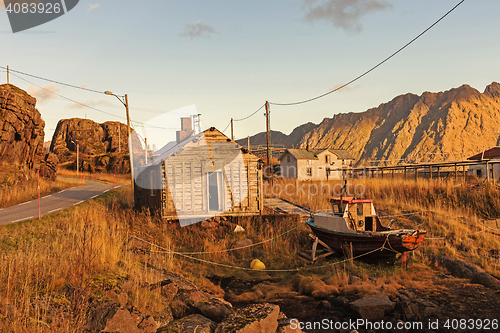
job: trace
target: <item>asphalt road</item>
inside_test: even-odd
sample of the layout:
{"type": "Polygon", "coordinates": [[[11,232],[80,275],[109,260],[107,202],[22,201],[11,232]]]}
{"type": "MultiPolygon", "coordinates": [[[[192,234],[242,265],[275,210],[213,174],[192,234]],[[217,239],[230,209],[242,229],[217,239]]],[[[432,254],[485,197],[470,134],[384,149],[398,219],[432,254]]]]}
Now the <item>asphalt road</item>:
{"type": "MultiPolygon", "coordinates": [[[[42,197],[40,201],[40,208],[42,216],[50,214],[58,211],[67,208],[77,205],[94,198],[107,192],[112,189],[113,186],[109,184],[105,184],[89,180],[85,180],[85,185],[76,186],[42,197]]],[[[31,219],[37,218],[39,214],[38,207],[38,197],[37,199],[0,209],[0,225],[9,224],[31,219]]],[[[124,185],[115,185],[115,188],[117,188],[124,185]]]]}

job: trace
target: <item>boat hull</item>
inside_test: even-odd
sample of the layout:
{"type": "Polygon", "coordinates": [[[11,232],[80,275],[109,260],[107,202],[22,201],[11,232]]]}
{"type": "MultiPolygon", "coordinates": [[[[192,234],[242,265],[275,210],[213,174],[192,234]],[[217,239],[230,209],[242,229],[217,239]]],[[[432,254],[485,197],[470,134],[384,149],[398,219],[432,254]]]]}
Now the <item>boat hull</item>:
{"type": "Polygon", "coordinates": [[[314,225],[314,219],[311,218],[306,221],[314,234],[325,243],[338,253],[350,257],[369,263],[376,264],[394,264],[397,253],[401,253],[414,250],[421,244],[427,231],[409,230],[393,230],[381,233],[377,232],[337,232],[314,225]]]}

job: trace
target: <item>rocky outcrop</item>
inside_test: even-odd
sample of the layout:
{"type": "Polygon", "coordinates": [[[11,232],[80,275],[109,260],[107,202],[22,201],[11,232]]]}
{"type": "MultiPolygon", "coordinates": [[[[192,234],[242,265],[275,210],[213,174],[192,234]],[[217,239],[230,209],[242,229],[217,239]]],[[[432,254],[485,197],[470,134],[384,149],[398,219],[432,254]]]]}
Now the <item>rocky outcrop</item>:
{"type": "Polygon", "coordinates": [[[0,85],[0,164],[22,165],[30,169],[38,169],[40,162],[44,157],[45,153],[43,148],[44,132],[45,123],[41,118],[39,111],[35,108],[36,104],[36,99],[28,94],[24,91],[10,84],[0,85]]]}
{"type": "Polygon", "coordinates": [[[454,276],[460,278],[465,278],[471,280],[471,282],[481,284],[487,287],[500,288],[500,280],[492,276],[479,267],[473,264],[460,260],[441,255],[428,255],[429,259],[435,264],[445,268],[454,276]]]}
{"type": "MultiPolygon", "coordinates": [[[[388,102],[363,112],[338,114],[331,118],[325,118],[321,123],[316,125],[309,123],[299,126],[288,137],[282,133],[270,136],[279,140],[271,143],[286,143],[310,149],[328,147],[347,150],[357,159],[357,165],[374,165],[377,160],[379,165],[396,163],[401,160],[409,162],[435,160],[439,161],[465,159],[481,151],[484,146],[495,146],[500,144],[500,83],[493,82],[481,93],[468,85],[437,93],[425,92],[420,96],[410,93],[398,96],[388,102]]],[[[261,141],[265,133],[259,133],[254,139],[261,141]]],[[[246,140],[242,139],[240,144],[246,146],[246,140]]]]}
{"type": "Polygon", "coordinates": [[[66,163],[71,168],[76,169],[76,159],[77,147],[79,151],[79,169],[84,171],[93,172],[97,171],[102,172],[111,172],[115,170],[120,173],[125,173],[130,172],[130,163],[128,157],[128,137],[127,126],[119,122],[107,122],[100,124],[88,119],[73,118],[69,119],[64,119],[59,121],[53,136],[50,148],[50,151],[58,156],[60,163],[66,163]]]}

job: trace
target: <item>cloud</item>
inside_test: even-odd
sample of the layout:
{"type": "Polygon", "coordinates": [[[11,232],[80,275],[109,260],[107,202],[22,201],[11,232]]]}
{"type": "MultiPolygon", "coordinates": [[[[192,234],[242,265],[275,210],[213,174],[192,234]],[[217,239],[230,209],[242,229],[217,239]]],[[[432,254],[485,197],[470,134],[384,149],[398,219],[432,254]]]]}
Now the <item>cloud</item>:
{"type": "Polygon", "coordinates": [[[328,21],[337,27],[352,32],[359,32],[362,30],[362,26],[359,22],[360,18],[370,13],[387,9],[393,6],[385,0],[320,0],[321,4],[317,4],[317,0],[303,0],[308,11],[306,15],[306,21],[310,22],[323,20],[328,21]]]}
{"type": "Polygon", "coordinates": [[[56,93],[61,90],[54,85],[47,85],[49,86],[42,87],[38,87],[30,86],[27,90],[28,94],[35,97],[36,98],[38,103],[44,103],[48,101],[53,98],[58,97],[53,93],[56,93]]]}
{"type": "Polygon", "coordinates": [[[210,37],[211,34],[217,33],[215,29],[209,25],[205,25],[201,20],[193,24],[187,23],[185,25],[185,31],[181,35],[189,37],[192,39],[197,38],[204,37],[210,37]]]}
{"type": "Polygon", "coordinates": [[[80,104],[75,103],[70,105],[69,108],[74,109],[80,109],[87,108],[87,106],[95,107],[98,106],[113,106],[115,105],[107,100],[99,100],[97,101],[91,100],[84,103],[80,104]],[[85,104],[85,106],[83,105],[81,104],[85,104]]]}
{"type": "Polygon", "coordinates": [[[89,12],[100,7],[100,5],[96,3],[97,4],[89,4],[87,8],[87,12],[89,12]]]}

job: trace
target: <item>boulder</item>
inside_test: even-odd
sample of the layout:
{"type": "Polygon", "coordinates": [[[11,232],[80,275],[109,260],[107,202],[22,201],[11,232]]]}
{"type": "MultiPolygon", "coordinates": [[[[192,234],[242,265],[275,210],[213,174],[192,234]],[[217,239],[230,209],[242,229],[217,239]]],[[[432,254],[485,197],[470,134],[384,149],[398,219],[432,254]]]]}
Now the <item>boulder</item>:
{"type": "Polygon", "coordinates": [[[90,332],[117,333],[121,332],[126,333],[155,333],[157,328],[155,321],[151,316],[143,314],[134,307],[124,308],[115,303],[108,303],[92,309],[89,314],[89,318],[86,327],[86,331],[90,332]]]}
{"type": "Polygon", "coordinates": [[[201,314],[216,322],[220,322],[233,312],[232,305],[228,302],[222,299],[208,295],[206,293],[196,290],[190,290],[188,291],[183,291],[177,294],[170,304],[174,318],[181,318],[190,314],[201,314]]]}
{"type": "Polygon", "coordinates": [[[256,304],[249,305],[244,308],[235,310],[235,312],[229,316],[222,322],[217,327],[215,331],[217,333],[276,333],[278,326],[278,319],[280,311],[277,305],[266,303],[256,304]]]}
{"type": "Polygon", "coordinates": [[[192,332],[201,333],[212,333],[215,331],[216,325],[213,321],[199,314],[193,314],[172,322],[165,326],[158,328],[157,333],[194,333],[192,332]]]}
{"type": "Polygon", "coordinates": [[[351,309],[360,315],[361,319],[376,320],[380,320],[384,318],[385,314],[391,311],[395,308],[395,303],[391,301],[387,295],[371,295],[362,298],[350,303],[351,309]]]}
{"type": "Polygon", "coordinates": [[[446,268],[453,276],[460,278],[465,278],[471,280],[471,282],[481,284],[488,287],[500,288],[500,281],[487,273],[484,270],[473,264],[469,263],[456,259],[445,256],[439,255],[428,255],[431,261],[442,267],[446,268]]]}
{"type": "Polygon", "coordinates": [[[44,130],[45,122],[42,120],[40,112],[35,108],[36,104],[36,99],[17,87],[9,84],[0,85],[0,164],[15,164],[25,166],[30,169],[38,169],[40,161],[44,158],[45,152],[43,148],[44,140],[44,130]]]}

